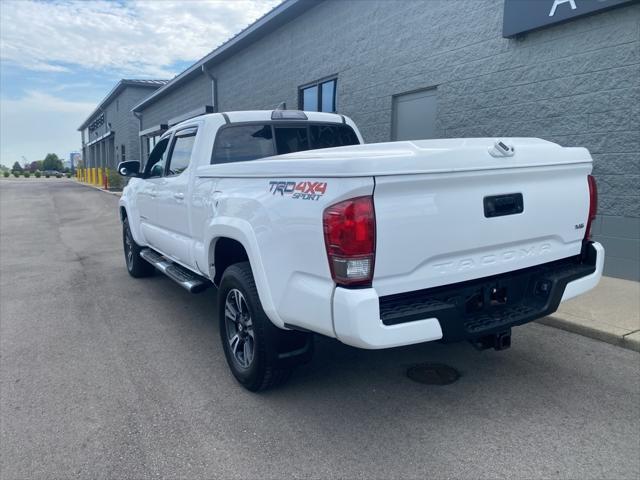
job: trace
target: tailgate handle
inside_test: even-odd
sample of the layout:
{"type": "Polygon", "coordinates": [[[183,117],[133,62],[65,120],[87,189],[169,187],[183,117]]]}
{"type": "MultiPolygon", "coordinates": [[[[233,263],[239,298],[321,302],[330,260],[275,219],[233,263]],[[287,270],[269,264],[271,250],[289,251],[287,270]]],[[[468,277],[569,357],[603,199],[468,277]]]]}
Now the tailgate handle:
{"type": "Polygon", "coordinates": [[[509,194],[485,197],[483,201],[484,205],[484,213],[486,218],[518,214],[522,213],[524,211],[523,200],[523,195],[520,193],[512,193],[514,194],[509,194]]]}

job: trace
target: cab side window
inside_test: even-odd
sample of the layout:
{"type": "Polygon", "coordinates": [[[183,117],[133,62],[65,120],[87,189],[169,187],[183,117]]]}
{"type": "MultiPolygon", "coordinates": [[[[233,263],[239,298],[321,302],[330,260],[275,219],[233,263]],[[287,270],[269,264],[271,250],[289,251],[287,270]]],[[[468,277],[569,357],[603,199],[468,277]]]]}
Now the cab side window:
{"type": "Polygon", "coordinates": [[[171,176],[180,174],[187,169],[190,163],[192,151],[197,133],[195,129],[189,129],[181,132],[177,132],[174,141],[172,148],[167,171],[167,175],[171,176]]]}
{"type": "Polygon", "coordinates": [[[215,164],[228,163],[252,160],[274,155],[275,153],[271,126],[268,124],[260,124],[256,125],[240,125],[227,127],[223,127],[218,134],[215,144],[211,163],[215,164]]]}
{"type": "Polygon", "coordinates": [[[167,157],[169,141],[169,137],[166,137],[158,142],[150,154],[145,169],[145,178],[155,178],[163,176],[167,157]]]}

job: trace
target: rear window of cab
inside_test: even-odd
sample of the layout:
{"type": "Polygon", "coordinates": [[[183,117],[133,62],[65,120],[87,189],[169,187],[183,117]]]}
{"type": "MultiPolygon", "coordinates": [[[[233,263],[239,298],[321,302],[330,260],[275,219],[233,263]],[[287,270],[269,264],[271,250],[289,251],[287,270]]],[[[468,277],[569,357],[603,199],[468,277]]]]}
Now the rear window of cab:
{"type": "Polygon", "coordinates": [[[255,160],[260,158],[313,149],[319,149],[360,144],[358,138],[351,126],[344,124],[310,123],[267,123],[243,124],[223,126],[219,131],[216,138],[212,155],[211,163],[216,164],[255,160]]]}

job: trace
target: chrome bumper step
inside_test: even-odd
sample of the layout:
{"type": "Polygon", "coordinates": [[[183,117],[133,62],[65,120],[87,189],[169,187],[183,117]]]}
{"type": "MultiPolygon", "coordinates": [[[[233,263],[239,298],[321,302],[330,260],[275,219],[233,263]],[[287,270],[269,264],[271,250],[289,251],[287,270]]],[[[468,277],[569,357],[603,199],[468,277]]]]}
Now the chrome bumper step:
{"type": "Polygon", "coordinates": [[[151,249],[147,248],[140,251],[140,256],[145,260],[151,264],[158,270],[187,290],[192,293],[200,293],[210,286],[211,282],[205,278],[194,273],[163,256],[151,249]]]}

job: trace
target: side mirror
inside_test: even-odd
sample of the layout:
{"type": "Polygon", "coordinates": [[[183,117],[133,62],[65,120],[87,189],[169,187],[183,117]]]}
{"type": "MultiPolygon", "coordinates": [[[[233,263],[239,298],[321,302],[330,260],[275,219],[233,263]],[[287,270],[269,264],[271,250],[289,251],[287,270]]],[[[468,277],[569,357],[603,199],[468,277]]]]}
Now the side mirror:
{"type": "Polygon", "coordinates": [[[140,162],[135,160],[130,161],[125,161],[119,163],[117,168],[118,172],[121,176],[130,177],[140,177],[140,162]]]}

